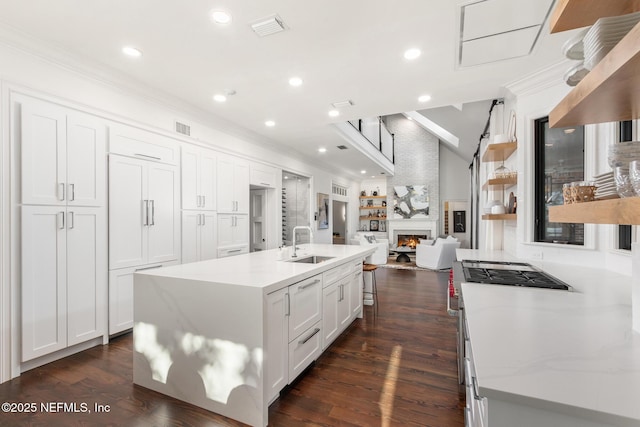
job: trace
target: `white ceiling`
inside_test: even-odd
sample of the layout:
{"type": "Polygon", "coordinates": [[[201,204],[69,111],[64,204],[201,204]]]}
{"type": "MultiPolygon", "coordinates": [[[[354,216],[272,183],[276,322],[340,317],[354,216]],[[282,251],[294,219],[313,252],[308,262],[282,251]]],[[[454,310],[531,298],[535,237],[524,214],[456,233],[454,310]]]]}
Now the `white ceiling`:
{"type": "MultiPolygon", "coordinates": [[[[351,157],[334,147],[345,142],[327,125],[340,121],[457,104],[500,97],[505,84],[561,59],[560,48],[568,35],[550,35],[545,27],[532,54],[519,58],[471,67],[458,67],[456,59],[461,30],[460,23],[461,6],[482,1],[460,2],[449,0],[404,0],[398,3],[379,0],[327,0],[319,2],[283,0],[0,0],[0,25],[38,40],[40,53],[55,55],[61,52],[90,66],[113,71],[114,75],[126,75],[142,87],[150,87],[184,101],[211,116],[231,122],[313,162],[320,161],[353,177],[360,177],[359,170],[373,168],[370,161],[350,150],[351,157]],[[252,31],[248,24],[277,13],[288,27],[286,31],[261,38],[252,31]],[[225,26],[215,25],[209,16],[212,9],[225,9],[233,14],[233,22],[225,26]],[[344,108],[336,119],[327,116],[333,102],[352,100],[355,106],[344,108]],[[141,58],[135,59],[123,56],[120,49],[124,45],[133,45],[145,52],[141,58]],[[213,102],[213,94],[233,89],[237,92],[223,104],[213,102]],[[414,61],[405,60],[402,53],[409,47],[418,47],[423,54],[414,61]],[[302,87],[292,88],[287,81],[295,74],[304,80],[302,87]],[[427,104],[420,104],[417,97],[429,93],[433,99],[427,104]],[[268,128],[263,123],[268,119],[276,121],[276,127],[268,128]],[[321,155],[317,152],[319,146],[328,147],[328,153],[321,155]]],[[[510,0],[520,7],[500,8],[501,13],[487,15],[484,26],[497,26],[505,20],[522,20],[522,9],[536,4],[541,0],[510,0]]],[[[482,15],[474,13],[474,31],[482,26],[482,15]]],[[[505,0],[486,0],[487,4],[501,2],[505,0]]]]}

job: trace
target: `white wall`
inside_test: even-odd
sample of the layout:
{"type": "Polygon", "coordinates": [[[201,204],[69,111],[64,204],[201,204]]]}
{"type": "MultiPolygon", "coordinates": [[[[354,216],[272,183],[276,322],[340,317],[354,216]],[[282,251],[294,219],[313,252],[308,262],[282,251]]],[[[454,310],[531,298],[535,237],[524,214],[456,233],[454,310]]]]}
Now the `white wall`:
{"type": "MultiPolygon", "coordinates": [[[[547,260],[578,265],[598,265],[625,274],[631,275],[631,252],[617,250],[617,228],[612,225],[585,224],[585,246],[581,247],[534,242],[534,205],[533,200],[534,185],[533,181],[534,171],[534,120],[547,115],[571,89],[563,83],[562,75],[571,64],[567,61],[545,69],[508,86],[509,92],[505,98],[505,111],[515,110],[517,114],[517,129],[518,147],[515,167],[518,172],[517,196],[518,200],[518,217],[516,225],[505,223],[504,232],[504,250],[525,259],[547,260]]],[[[590,177],[610,170],[606,160],[606,146],[617,139],[615,122],[585,126],[585,177],[590,177]]]]}

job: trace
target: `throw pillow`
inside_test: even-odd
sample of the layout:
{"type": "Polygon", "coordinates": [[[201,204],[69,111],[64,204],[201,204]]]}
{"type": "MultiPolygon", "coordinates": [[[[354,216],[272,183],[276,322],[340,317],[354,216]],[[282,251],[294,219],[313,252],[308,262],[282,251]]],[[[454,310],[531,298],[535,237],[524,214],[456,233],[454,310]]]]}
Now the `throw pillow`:
{"type": "Polygon", "coordinates": [[[365,239],[371,244],[376,243],[376,239],[374,235],[364,235],[365,239]]]}

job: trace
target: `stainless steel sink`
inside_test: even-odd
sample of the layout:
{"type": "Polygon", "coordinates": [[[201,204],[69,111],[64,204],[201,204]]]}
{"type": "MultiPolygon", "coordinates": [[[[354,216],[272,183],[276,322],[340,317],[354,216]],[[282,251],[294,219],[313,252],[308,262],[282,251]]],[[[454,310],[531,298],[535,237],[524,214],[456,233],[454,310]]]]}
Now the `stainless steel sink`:
{"type": "Polygon", "coordinates": [[[321,256],[314,255],[310,256],[306,256],[302,258],[295,258],[290,260],[290,262],[303,263],[315,264],[323,262],[334,258],[335,257],[321,256]]]}

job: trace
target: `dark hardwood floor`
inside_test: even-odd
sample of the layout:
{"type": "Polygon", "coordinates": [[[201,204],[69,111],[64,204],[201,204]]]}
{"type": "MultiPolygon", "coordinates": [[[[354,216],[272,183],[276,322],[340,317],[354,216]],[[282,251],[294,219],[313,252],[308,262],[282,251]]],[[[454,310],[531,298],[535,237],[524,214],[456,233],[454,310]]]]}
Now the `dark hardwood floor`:
{"type": "MultiPolygon", "coordinates": [[[[365,307],[365,318],[354,322],[298,381],[284,391],[279,399],[270,406],[269,426],[423,426],[446,427],[463,426],[464,393],[457,383],[455,336],[455,320],[446,315],[445,291],[448,274],[440,273],[379,268],[377,272],[379,304],[377,317],[371,307],[365,307]]],[[[9,382],[0,385],[0,402],[36,403],[38,410],[34,413],[0,413],[0,426],[238,426],[242,424],[132,384],[132,340],[130,334],[114,339],[108,346],[101,346],[32,370],[9,382]],[[75,413],[60,406],[58,413],[42,413],[39,405],[55,403],[77,404],[75,413]],[[95,412],[95,404],[109,406],[109,412],[95,412]]]]}

